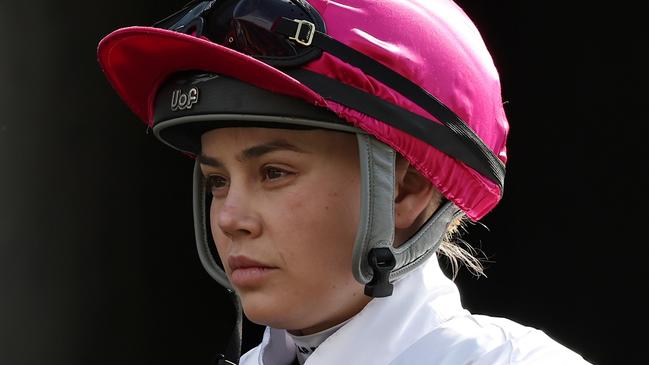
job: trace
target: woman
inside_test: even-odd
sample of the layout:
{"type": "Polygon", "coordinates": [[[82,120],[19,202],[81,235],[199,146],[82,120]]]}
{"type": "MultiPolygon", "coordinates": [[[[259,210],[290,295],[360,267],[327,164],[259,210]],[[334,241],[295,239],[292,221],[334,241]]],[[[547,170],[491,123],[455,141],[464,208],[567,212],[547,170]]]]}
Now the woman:
{"type": "MultiPolygon", "coordinates": [[[[446,364],[585,363],[579,356],[539,331],[501,318],[473,315],[462,308],[456,286],[440,271],[435,253],[439,252],[481,270],[478,261],[445,239],[463,219],[479,220],[498,204],[503,192],[508,124],[502,106],[498,74],[480,35],[461,9],[448,0],[424,1],[226,0],[194,2],[151,27],[129,27],[112,32],[99,44],[99,60],[111,84],[127,104],[168,145],[196,158],[194,211],[198,252],[207,271],[231,292],[250,320],[268,326],[261,344],[240,358],[241,364],[446,364]]],[[[240,339],[236,332],[227,359],[239,362],[240,339]]]]}

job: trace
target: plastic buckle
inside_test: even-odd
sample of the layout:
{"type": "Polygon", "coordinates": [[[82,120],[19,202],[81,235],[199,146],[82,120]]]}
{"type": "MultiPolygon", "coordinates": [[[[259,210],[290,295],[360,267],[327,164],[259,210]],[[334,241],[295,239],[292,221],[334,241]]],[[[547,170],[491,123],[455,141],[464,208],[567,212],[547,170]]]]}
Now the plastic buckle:
{"type": "Polygon", "coordinates": [[[390,249],[386,247],[382,247],[380,248],[374,248],[369,252],[368,257],[369,264],[373,271],[373,276],[371,281],[365,285],[364,294],[370,297],[387,297],[393,294],[393,286],[389,281],[389,275],[396,265],[396,260],[390,249]]]}
{"type": "Polygon", "coordinates": [[[316,29],[315,24],[305,20],[293,19],[293,21],[299,23],[296,31],[295,36],[289,36],[289,39],[294,41],[302,45],[306,46],[310,46],[314,37],[316,29]],[[300,36],[302,25],[306,25],[310,28],[307,34],[307,40],[301,41],[300,36]]]}

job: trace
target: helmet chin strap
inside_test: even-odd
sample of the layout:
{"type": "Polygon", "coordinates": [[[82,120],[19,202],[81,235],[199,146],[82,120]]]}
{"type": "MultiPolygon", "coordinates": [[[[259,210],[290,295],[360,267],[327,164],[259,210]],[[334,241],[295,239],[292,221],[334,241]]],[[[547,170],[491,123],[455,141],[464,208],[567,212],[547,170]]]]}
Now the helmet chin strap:
{"type": "Polygon", "coordinates": [[[365,294],[372,297],[385,297],[392,294],[392,283],[424,263],[438,248],[450,222],[462,212],[452,202],[448,202],[439,208],[411,238],[397,248],[394,248],[394,203],[396,187],[395,170],[396,152],[390,147],[367,134],[357,134],[361,171],[361,215],[352,257],[353,273],[357,281],[365,285],[365,294]]]}
{"type": "Polygon", "coordinates": [[[361,179],[360,218],[352,258],[352,269],[355,279],[360,283],[365,285],[365,295],[372,297],[385,297],[392,294],[392,285],[389,280],[389,276],[396,264],[392,249],[394,238],[394,207],[395,185],[395,166],[396,154],[394,150],[367,134],[357,134],[361,179]]]}
{"type": "Polygon", "coordinates": [[[200,260],[208,274],[221,285],[233,293],[234,289],[228,279],[224,271],[218,263],[212,251],[216,247],[210,247],[210,240],[208,234],[212,234],[206,228],[211,226],[207,214],[208,210],[206,202],[207,196],[206,183],[200,168],[200,164],[197,159],[194,164],[193,179],[193,210],[195,239],[200,260]]]}
{"type": "Polygon", "coordinates": [[[218,354],[214,364],[219,365],[233,365],[239,362],[241,354],[242,332],[242,310],[240,300],[230,283],[224,271],[219,265],[212,251],[217,248],[209,246],[211,241],[209,238],[207,228],[209,224],[206,201],[207,195],[205,180],[201,171],[199,162],[196,160],[193,173],[193,209],[195,236],[198,254],[202,265],[211,277],[228,290],[229,296],[233,303],[236,315],[235,322],[230,339],[224,354],[218,354]]]}

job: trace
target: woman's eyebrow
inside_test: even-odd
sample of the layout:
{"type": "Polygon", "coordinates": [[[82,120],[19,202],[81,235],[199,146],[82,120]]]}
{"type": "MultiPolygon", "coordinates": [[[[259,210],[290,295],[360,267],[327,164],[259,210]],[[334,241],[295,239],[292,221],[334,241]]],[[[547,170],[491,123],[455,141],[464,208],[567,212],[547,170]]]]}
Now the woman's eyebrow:
{"type": "MultiPolygon", "coordinates": [[[[260,157],[268,153],[280,150],[287,150],[302,153],[310,153],[284,140],[278,139],[270,142],[250,147],[242,151],[236,158],[238,160],[242,162],[248,160],[260,157]]],[[[218,168],[222,168],[223,164],[221,161],[213,157],[200,154],[198,158],[199,163],[218,168]]]]}
{"type": "Polygon", "coordinates": [[[207,156],[202,154],[197,157],[197,158],[200,164],[205,165],[206,165],[217,168],[221,168],[223,167],[223,163],[219,160],[213,157],[207,156]]]}
{"type": "Polygon", "coordinates": [[[241,153],[237,158],[240,161],[250,160],[251,159],[260,157],[265,154],[279,150],[287,150],[300,153],[308,153],[300,148],[282,139],[278,139],[270,142],[251,147],[244,150],[241,153]]]}

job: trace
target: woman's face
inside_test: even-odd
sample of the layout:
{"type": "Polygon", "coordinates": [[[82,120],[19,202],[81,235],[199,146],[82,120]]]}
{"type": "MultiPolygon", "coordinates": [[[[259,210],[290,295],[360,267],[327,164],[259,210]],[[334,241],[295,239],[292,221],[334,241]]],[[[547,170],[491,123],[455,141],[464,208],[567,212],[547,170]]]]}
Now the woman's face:
{"type": "Polygon", "coordinates": [[[321,130],[295,130],[252,128],[224,128],[206,132],[202,137],[201,167],[213,194],[210,212],[211,231],[227,275],[241,298],[244,311],[250,321],[307,334],[326,329],[351,317],[363,308],[370,299],[363,294],[363,286],[354,280],[351,270],[352,251],[359,220],[360,176],[356,137],[352,134],[321,130]]]}

